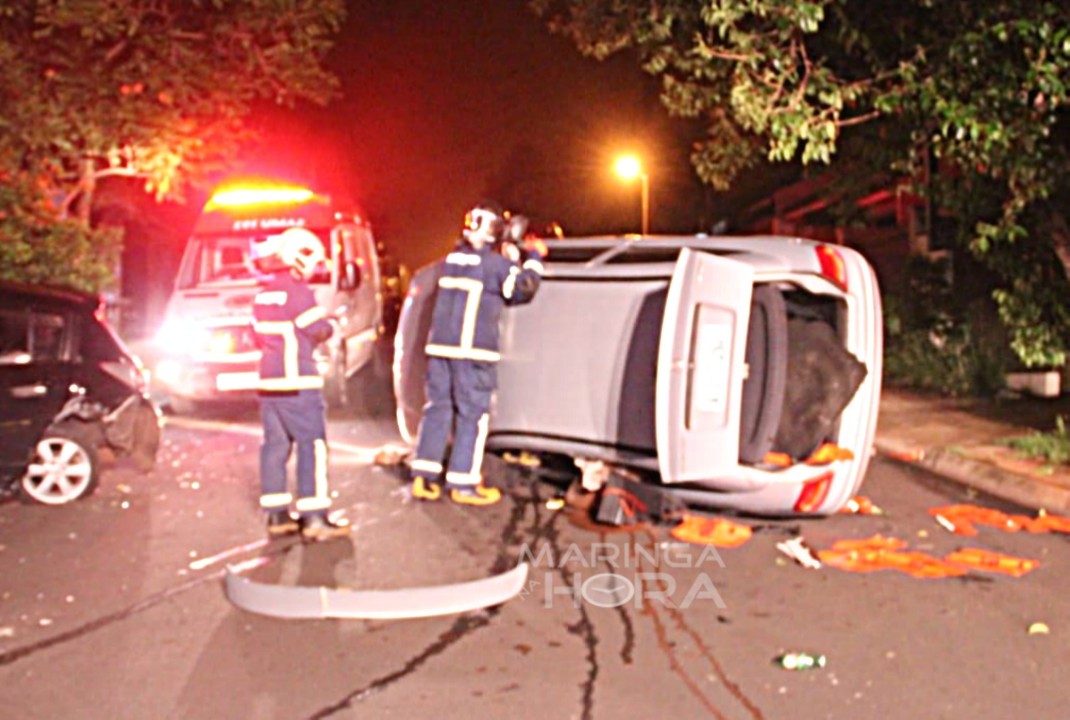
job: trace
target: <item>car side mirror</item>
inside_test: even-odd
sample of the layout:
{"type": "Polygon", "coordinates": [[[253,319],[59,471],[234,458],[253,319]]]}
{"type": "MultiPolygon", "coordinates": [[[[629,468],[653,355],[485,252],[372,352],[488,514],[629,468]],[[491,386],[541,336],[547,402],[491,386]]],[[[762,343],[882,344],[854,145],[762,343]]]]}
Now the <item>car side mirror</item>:
{"type": "Polygon", "coordinates": [[[354,261],[348,261],[343,266],[343,271],[339,277],[339,288],[343,290],[354,290],[359,288],[362,280],[360,267],[354,261]]]}

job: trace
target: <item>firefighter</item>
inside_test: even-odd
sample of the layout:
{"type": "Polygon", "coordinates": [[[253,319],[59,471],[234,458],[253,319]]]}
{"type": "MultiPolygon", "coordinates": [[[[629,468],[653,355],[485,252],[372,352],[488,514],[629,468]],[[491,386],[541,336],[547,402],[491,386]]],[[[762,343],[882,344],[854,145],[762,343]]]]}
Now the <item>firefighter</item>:
{"type": "Polygon", "coordinates": [[[496,387],[496,364],[499,359],[499,319],[504,306],[530,302],[539,286],[542,269],[540,254],[509,242],[512,259],[502,252],[507,229],[513,240],[521,239],[525,225],[519,217],[510,222],[498,204],[483,200],[466,213],[461,238],[443,263],[427,344],[427,398],[412,466],[414,497],[437,501],[445,488],[453,502],[466,505],[486,506],[500,501],[500,489],[484,486],[481,470],[491,397],[496,387]],[[452,447],[446,457],[452,435],[452,447]]]}
{"type": "Polygon", "coordinates": [[[327,515],[331,502],[328,490],[325,403],[322,391],[323,381],[313,357],[313,349],[332,335],[333,328],[324,309],[318,305],[308,283],[318,266],[326,262],[323,246],[317,235],[303,228],[291,228],[272,239],[270,260],[272,275],[254,299],[254,330],[261,355],[258,391],[263,431],[260,459],[261,507],[266,513],[269,536],[278,536],[299,532],[306,540],[320,540],[349,534],[348,524],[333,522],[327,515]],[[288,489],[287,464],[294,445],[296,449],[296,501],[288,489]]]}

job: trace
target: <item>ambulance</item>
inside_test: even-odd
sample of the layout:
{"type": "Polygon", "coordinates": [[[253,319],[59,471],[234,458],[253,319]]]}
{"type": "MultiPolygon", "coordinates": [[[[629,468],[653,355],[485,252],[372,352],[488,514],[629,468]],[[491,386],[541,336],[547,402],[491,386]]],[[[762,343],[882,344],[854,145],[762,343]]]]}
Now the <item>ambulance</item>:
{"type": "Polygon", "coordinates": [[[336,326],[334,336],[317,349],[317,361],[325,380],[325,394],[330,407],[344,407],[352,401],[348,380],[365,369],[378,375],[389,371],[382,356],[383,306],[380,265],[371,224],[357,208],[307,187],[259,181],[221,185],[207,202],[188,241],[155,343],[155,380],[166,395],[173,413],[190,414],[212,403],[256,397],[259,355],[252,329],[252,302],[265,278],[256,260],[270,250],[274,237],[288,228],[299,227],[313,232],[323,243],[327,262],[310,281],[316,297],[336,326]]]}

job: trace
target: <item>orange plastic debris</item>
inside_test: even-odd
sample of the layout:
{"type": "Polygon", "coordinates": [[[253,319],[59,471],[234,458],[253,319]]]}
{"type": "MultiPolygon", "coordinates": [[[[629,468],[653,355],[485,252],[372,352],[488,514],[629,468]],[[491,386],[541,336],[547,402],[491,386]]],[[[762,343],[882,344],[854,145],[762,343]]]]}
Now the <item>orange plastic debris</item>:
{"type": "Polygon", "coordinates": [[[1005,574],[1015,577],[1020,577],[1040,566],[1040,561],[1016,557],[976,548],[963,548],[946,556],[946,561],[983,571],[1005,574]]]}
{"type": "Polygon", "coordinates": [[[861,495],[851,499],[840,509],[839,513],[849,514],[872,515],[881,515],[885,512],[868,498],[861,495]]]}
{"type": "Polygon", "coordinates": [[[1070,533],[1070,518],[1045,513],[1038,516],[1033,522],[1040,524],[1052,532],[1070,533]]]}
{"type": "Polygon", "coordinates": [[[836,541],[831,549],[837,551],[862,550],[899,550],[907,547],[908,543],[900,539],[887,537],[878,534],[865,539],[857,540],[848,539],[836,541]]]}
{"type": "Polygon", "coordinates": [[[849,460],[854,459],[854,454],[850,450],[831,443],[824,443],[816,450],[811,455],[805,462],[809,465],[821,465],[830,463],[841,460],[849,460]]]}
{"type": "Polygon", "coordinates": [[[684,519],[670,531],[671,536],[680,541],[701,544],[713,545],[719,547],[737,547],[748,541],[752,535],[752,529],[748,526],[736,523],[720,518],[708,518],[689,514],[685,514],[684,519]]]}
{"type": "Polygon", "coordinates": [[[974,524],[990,526],[1010,532],[1016,532],[1023,529],[1022,516],[1011,516],[1000,511],[966,504],[933,508],[928,511],[943,525],[954,533],[972,536],[978,534],[974,524]]]}
{"type": "Polygon", "coordinates": [[[952,577],[966,574],[969,570],[924,553],[900,551],[908,545],[903,541],[878,535],[864,540],[841,540],[834,544],[832,549],[818,552],[818,558],[824,563],[842,570],[854,572],[870,572],[887,569],[899,571],[918,578],[931,578],[952,577]]]}
{"type": "Polygon", "coordinates": [[[763,457],[763,464],[781,467],[790,467],[793,463],[791,456],[785,453],[779,452],[767,452],[763,457]]]}

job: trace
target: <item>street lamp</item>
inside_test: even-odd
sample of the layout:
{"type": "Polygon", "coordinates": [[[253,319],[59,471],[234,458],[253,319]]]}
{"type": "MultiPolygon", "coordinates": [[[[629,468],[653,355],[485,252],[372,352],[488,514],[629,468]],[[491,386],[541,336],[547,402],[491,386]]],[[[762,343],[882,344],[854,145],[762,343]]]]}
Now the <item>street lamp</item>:
{"type": "Polygon", "coordinates": [[[642,164],[636,156],[623,156],[616,161],[616,172],[625,179],[639,178],[641,186],[642,218],[642,235],[649,234],[649,176],[643,169],[642,164]]]}

